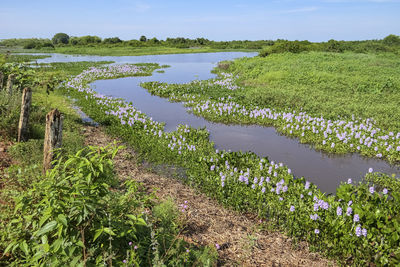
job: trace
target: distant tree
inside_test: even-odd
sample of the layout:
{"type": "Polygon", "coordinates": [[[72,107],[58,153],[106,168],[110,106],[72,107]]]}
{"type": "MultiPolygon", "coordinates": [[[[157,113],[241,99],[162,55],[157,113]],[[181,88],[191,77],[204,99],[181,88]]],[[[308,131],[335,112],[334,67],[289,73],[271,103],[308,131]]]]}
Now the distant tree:
{"type": "Polygon", "coordinates": [[[114,38],[105,38],[102,42],[106,44],[112,44],[121,43],[122,41],[121,39],[117,37],[112,37],[114,38]]]}
{"type": "Polygon", "coordinates": [[[147,40],[152,44],[158,44],[161,42],[155,37],[151,38],[153,39],[147,40]]]}
{"type": "Polygon", "coordinates": [[[400,36],[397,36],[392,34],[387,36],[383,39],[383,43],[386,45],[392,46],[393,45],[400,45],[400,36]]]}
{"type": "Polygon", "coordinates": [[[57,35],[56,33],[52,39],[53,44],[68,44],[69,40],[69,36],[67,34],[63,33],[57,33],[57,35]]]}
{"type": "Polygon", "coordinates": [[[343,52],[343,47],[342,47],[340,42],[333,39],[331,39],[327,42],[326,46],[326,50],[330,52],[343,52]]]}
{"type": "Polygon", "coordinates": [[[146,42],[147,40],[146,36],[142,35],[139,40],[142,42],[146,42]]]}
{"type": "Polygon", "coordinates": [[[27,42],[23,47],[25,49],[31,49],[36,48],[37,43],[36,42],[32,40],[32,41],[27,42]]]}

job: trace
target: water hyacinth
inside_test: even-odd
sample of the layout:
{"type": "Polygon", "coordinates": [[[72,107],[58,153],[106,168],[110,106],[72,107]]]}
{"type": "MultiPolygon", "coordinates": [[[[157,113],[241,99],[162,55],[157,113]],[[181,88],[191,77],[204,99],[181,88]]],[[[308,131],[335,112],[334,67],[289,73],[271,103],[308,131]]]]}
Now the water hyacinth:
{"type": "MultiPolygon", "coordinates": [[[[209,90],[215,86],[229,90],[236,90],[241,88],[235,84],[232,78],[232,74],[225,73],[221,73],[219,78],[209,81],[194,81],[185,85],[184,93],[174,93],[169,96],[170,99],[176,100],[184,102],[186,107],[192,112],[197,115],[207,117],[216,117],[229,122],[241,122],[243,121],[262,124],[274,125],[281,132],[288,135],[293,135],[312,143],[317,143],[318,146],[328,151],[340,151],[344,149],[351,152],[360,152],[363,154],[380,158],[386,157],[390,159],[391,157],[399,158],[400,145],[400,133],[395,134],[392,132],[386,131],[375,126],[375,122],[373,118],[362,119],[353,117],[353,119],[349,120],[338,119],[333,121],[322,117],[314,117],[304,112],[292,110],[279,111],[273,108],[248,106],[242,104],[230,95],[213,99],[206,99],[202,98],[198,91],[209,90]]],[[[169,88],[174,88],[174,84],[170,85],[161,83],[153,82],[142,85],[153,93],[163,95],[161,92],[165,91],[169,88]]]]}
{"type": "Polygon", "coordinates": [[[342,208],[341,207],[337,207],[337,208],[336,212],[337,216],[341,216],[342,214],[342,208]]]}
{"type": "Polygon", "coordinates": [[[372,194],[374,194],[375,190],[376,189],[372,186],[370,187],[369,188],[369,192],[372,194]]]}
{"type": "Polygon", "coordinates": [[[355,233],[357,237],[360,237],[362,234],[362,230],[359,224],[355,229],[355,233]]]}
{"type": "Polygon", "coordinates": [[[348,207],[346,213],[347,216],[350,216],[352,213],[352,208],[350,207],[348,207]]]}

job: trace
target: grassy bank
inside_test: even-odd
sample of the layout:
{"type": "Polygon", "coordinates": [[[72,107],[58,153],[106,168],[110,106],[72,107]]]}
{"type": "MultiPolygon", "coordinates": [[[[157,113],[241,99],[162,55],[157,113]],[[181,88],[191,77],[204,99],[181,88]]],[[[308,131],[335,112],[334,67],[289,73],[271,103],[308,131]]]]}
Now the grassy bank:
{"type": "Polygon", "coordinates": [[[183,48],[167,47],[134,47],[124,46],[118,47],[96,46],[68,46],[62,47],[56,47],[53,49],[33,49],[11,48],[6,49],[14,53],[60,53],[64,54],[85,55],[113,56],[133,56],[150,55],[173,54],[200,53],[223,52],[237,51],[250,52],[257,52],[260,50],[254,49],[222,49],[206,47],[183,48]]]}
{"type": "Polygon", "coordinates": [[[296,54],[287,53],[269,56],[265,58],[256,57],[239,59],[230,64],[227,71],[239,76],[238,83],[245,86],[244,90],[238,91],[238,96],[243,97],[244,103],[273,108],[302,110],[314,116],[321,115],[328,119],[334,120],[340,118],[349,119],[353,116],[365,118],[374,118],[378,126],[387,129],[400,131],[400,108],[397,102],[400,96],[400,56],[389,53],[374,54],[338,53],[329,53],[312,52],[296,54]]]}

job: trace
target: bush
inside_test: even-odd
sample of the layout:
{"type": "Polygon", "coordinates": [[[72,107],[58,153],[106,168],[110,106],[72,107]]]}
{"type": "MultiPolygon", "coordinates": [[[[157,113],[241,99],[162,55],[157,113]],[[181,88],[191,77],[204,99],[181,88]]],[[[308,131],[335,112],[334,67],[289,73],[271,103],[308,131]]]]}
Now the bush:
{"type": "Polygon", "coordinates": [[[69,40],[69,36],[67,34],[63,33],[57,33],[57,35],[56,33],[52,39],[53,44],[68,44],[69,40]]]}
{"type": "Polygon", "coordinates": [[[27,43],[22,47],[25,49],[32,49],[36,48],[37,44],[35,41],[31,41],[27,43]]]}
{"type": "Polygon", "coordinates": [[[153,209],[156,217],[147,212],[152,203],[151,198],[139,189],[139,185],[133,181],[127,181],[121,188],[114,174],[112,159],[120,148],[114,145],[106,147],[88,147],[79,151],[75,154],[57,160],[53,169],[47,172],[46,176],[32,179],[28,177],[19,177],[19,181],[28,179],[33,182],[22,192],[15,194],[15,213],[5,220],[9,222],[0,232],[1,241],[0,246],[7,258],[1,262],[13,266],[73,266],[82,265],[97,266],[105,264],[112,265],[147,266],[150,262],[164,266],[192,266],[197,262],[209,262],[211,266],[215,260],[215,252],[206,248],[197,248],[178,238],[179,229],[177,220],[178,214],[171,201],[161,204],[153,209]]]}

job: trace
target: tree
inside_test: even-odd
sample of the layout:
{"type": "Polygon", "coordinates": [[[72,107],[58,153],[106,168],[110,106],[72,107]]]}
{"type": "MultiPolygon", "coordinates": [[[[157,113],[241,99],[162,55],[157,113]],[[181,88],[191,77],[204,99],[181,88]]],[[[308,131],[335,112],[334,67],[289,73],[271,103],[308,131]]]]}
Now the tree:
{"type": "Polygon", "coordinates": [[[67,34],[63,33],[57,33],[57,35],[56,33],[52,39],[53,44],[68,44],[69,40],[69,36],[67,34]]]}
{"type": "Polygon", "coordinates": [[[146,42],[147,40],[146,36],[142,35],[139,40],[142,42],[146,42]]]}
{"type": "Polygon", "coordinates": [[[105,38],[103,41],[103,43],[108,44],[113,44],[120,43],[123,41],[119,38],[117,37],[114,37],[110,38],[105,38]]]}
{"type": "Polygon", "coordinates": [[[390,46],[395,45],[400,45],[400,36],[397,36],[392,34],[387,36],[383,39],[383,43],[390,46]]]}

